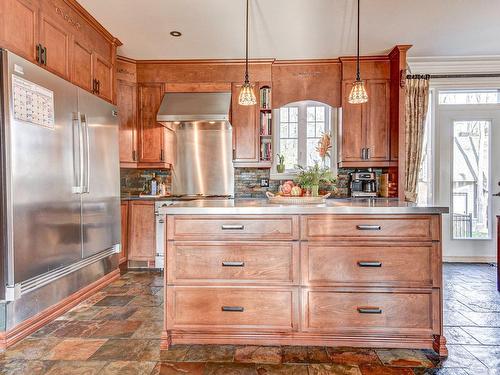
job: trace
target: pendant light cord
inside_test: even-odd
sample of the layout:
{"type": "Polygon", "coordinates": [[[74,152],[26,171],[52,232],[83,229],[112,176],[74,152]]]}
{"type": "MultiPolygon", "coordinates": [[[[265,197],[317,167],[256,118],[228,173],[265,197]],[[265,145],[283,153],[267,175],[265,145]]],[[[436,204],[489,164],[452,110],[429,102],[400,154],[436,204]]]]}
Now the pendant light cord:
{"type": "Polygon", "coordinates": [[[360,82],[360,0],[358,0],[357,3],[357,67],[356,80],[360,82]]]}
{"type": "Polygon", "coordinates": [[[248,64],[248,41],[249,35],[248,37],[249,19],[249,0],[246,0],[246,50],[245,69],[245,83],[249,83],[248,64]]]}

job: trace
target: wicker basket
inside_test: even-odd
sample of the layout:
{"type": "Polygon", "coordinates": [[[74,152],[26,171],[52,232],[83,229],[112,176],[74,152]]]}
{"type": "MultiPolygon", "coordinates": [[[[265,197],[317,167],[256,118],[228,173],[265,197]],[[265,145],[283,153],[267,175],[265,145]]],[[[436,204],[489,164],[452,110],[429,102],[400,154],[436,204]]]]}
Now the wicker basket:
{"type": "Polygon", "coordinates": [[[322,204],[326,202],[326,198],[330,197],[330,193],[322,196],[316,197],[304,197],[286,196],[282,196],[276,195],[270,192],[266,192],[266,196],[268,197],[270,203],[279,204],[301,205],[308,204],[322,204]]]}

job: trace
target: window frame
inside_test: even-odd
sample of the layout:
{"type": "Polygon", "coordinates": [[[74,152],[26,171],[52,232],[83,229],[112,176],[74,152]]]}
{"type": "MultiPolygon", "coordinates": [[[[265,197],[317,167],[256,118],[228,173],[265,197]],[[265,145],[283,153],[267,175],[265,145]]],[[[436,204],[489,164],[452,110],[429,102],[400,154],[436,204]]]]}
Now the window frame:
{"type": "Polygon", "coordinates": [[[281,126],[280,111],[282,107],[298,107],[298,127],[297,131],[298,149],[298,165],[306,165],[307,161],[307,107],[316,107],[320,106],[324,107],[326,111],[325,116],[325,127],[329,128],[329,132],[332,142],[332,148],[330,152],[330,168],[335,175],[337,171],[337,144],[336,139],[338,114],[337,113],[337,108],[332,107],[325,103],[311,100],[302,101],[289,103],[279,108],[273,110],[273,125],[272,134],[273,160],[270,174],[270,178],[274,180],[294,179],[298,173],[298,169],[288,169],[283,173],[277,173],[276,167],[277,163],[277,159],[276,154],[278,154],[280,149],[280,124],[281,126]]]}

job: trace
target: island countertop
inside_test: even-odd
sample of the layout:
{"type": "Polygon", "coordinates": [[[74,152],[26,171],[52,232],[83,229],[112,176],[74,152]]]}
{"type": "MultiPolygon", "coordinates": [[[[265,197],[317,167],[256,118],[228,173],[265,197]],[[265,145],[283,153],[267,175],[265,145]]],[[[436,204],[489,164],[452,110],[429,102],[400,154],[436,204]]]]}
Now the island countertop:
{"type": "Polygon", "coordinates": [[[159,209],[159,214],[176,215],[197,215],[204,214],[208,215],[227,214],[442,214],[450,212],[448,207],[427,205],[418,205],[413,203],[400,201],[396,199],[328,199],[325,204],[286,205],[269,203],[268,199],[246,199],[212,200],[177,201],[174,202],[166,201],[164,206],[159,209]]]}

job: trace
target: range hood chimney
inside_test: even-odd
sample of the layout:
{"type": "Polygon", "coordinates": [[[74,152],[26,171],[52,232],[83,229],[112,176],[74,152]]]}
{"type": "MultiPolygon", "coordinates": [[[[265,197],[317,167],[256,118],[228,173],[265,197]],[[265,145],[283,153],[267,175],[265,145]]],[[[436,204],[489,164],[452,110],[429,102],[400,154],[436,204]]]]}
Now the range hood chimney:
{"type": "Polygon", "coordinates": [[[219,121],[229,122],[229,112],[231,100],[231,93],[166,93],[163,98],[162,102],[157,115],[157,121],[161,123],[183,122],[202,121],[219,121]]]}

